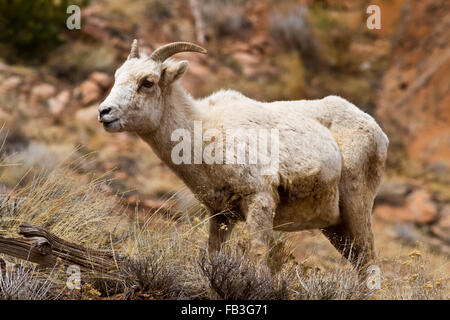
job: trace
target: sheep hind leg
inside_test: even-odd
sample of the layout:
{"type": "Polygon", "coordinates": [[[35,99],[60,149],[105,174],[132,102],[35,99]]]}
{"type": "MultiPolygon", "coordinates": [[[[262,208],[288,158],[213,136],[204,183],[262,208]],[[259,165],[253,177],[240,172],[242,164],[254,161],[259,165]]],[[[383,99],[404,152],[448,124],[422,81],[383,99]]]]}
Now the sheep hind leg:
{"type": "Polygon", "coordinates": [[[268,263],[268,259],[270,251],[270,242],[272,238],[273,230],[273,219],[276,206],[276,200],[267,192],[262,192],[247,197],[243,202],[242,208],[246,218],[246,222],[248,233],[250,240],[250,249],[249,256],[253,263],[257,264],[261,264],[266,267],[269,267],[268,263]]]}
{"type": "Polygon", "coordinates": [[[342,221],[337,225],[332,226],[322,229],[323,234],[326,236],[336,249],[356,267],[362,275],[368,266],[373,264],[376,259],[376,255],[372,225],[372,219],[371,215],[373,203],[373,196],[369,195],[370,193],[360,192],[341,197],[340,206],[341,217],[342,221]]]}

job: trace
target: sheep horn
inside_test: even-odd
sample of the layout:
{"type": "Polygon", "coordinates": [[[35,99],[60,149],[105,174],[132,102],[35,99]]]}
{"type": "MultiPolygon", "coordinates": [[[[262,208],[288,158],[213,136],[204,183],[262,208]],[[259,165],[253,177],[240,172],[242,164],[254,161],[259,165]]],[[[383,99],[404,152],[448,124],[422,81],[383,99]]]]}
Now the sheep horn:
{"type": "Polygon", "coordinates": [[[180,52],[196,52],[200,53],[207,54],[207,50],[195,44],[188,42],[176,42],[167,44],[157,49],[151,54],[150,59],[159,62],[164,62],[168,58],[173,55],[180,52]]]}
{"type": "Polygon", "coordinates": [[[138,43],[137,39],[134,39],[132,44],[130,54],[128,55],[128,59],[137,58],[139,58],[139,52],[138,43]]]}

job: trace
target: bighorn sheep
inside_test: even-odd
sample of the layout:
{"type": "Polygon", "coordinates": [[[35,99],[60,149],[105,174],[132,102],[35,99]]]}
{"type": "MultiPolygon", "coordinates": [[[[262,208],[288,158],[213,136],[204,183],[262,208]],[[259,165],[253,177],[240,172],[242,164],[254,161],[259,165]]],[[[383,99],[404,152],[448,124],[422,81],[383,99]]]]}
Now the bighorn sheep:
{"type": "MultiPolygon", "coordinates": [[[[185,51],[206,53],[205,49],[188,42],[172,43],[159,48],[149,56],[140,53],[135,39],[128,58],[115,74],[115,82],[108,96],[99,106],[99,120],[108,132],[130,131],[136,133],[149,144],[158,157],[179,176],[211,213],[209,243],[209,253],[217,252],[229,235],[236,221],[245,219],[250,237],[250,256],[257,261],[266,259],[273,230],[294,231],[318,228],[343,255],[354,263],[361,257],[364,265],[376,258],[371,222],[371,213],[375,195],[382,179],[389,141],[374,119],[343,98],[332,96],[316,100],[280,101],[267,103],[253,100],[235,91],[220,91],[200,100],[194,99],[184,90],[178,81],[188,69],[188,62],[169,59],[174,54],[185,51]],[[181,128],[194,135],[194,121],[201,121],[203,134],[207,129],[214,129],[223,134],[229,129],[278,129],[278,168],[274,174],[262,175],[259,164],[173,163],[172,152],[178,141],[172,141],[174,131],[181,128]]],[[[202,147],[218,142],[213,139],[201,139],[202,147]]],[[[238,134],[236,138],[244,140],[249,138],[238,134]]]]}

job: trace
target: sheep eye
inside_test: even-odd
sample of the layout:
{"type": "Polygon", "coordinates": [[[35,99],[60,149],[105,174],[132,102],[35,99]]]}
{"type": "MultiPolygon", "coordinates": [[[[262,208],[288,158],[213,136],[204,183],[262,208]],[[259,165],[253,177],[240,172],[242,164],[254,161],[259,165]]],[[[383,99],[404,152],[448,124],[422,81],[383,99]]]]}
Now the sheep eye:
{"type": "Polygon", "coordinates": [[[153,82],[146,79],[141,82],[141,86],[147,88],[151,88],[154,84],[153,82]]]}

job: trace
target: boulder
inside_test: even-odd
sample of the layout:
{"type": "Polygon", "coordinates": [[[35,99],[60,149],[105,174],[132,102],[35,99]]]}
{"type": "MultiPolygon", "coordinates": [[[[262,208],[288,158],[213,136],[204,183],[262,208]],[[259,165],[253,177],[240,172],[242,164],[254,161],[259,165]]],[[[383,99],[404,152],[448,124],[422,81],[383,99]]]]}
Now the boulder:
{"type": "Polygon", "coordinates": [[[399,198],[394,197],[395,201],[387,202],[376,206],[374,210],[375,215],[389,222],[413,222],[421,224],[427,224],[431,223],[437,219],[437,209],[436,205],[432,199],[430,193],[424,189],[418,189],[410,193],[402,202],[399,198]]]}
{"type": "Polygon", "coordinates": [[[91,79],[84,81],[80,86],[81,97],[81,101],[83,105],[87,105],[94,102],[99,100],[101,98],[103,89],[102,91],[101,87],[97,84],[97,82],[91,79]]]}
{"type": "Polygon", "coordinates": [[[241,67],[244,74],[248,76],[250,76],[254,74],[258,71],[258,67],[260,67],[261,63],[260,59],[254,54],[252,54],[244,52],[239,52],[233,55],[234,59],[238,62],[241,67]]]}
{"type": "Polygon", "coordinates": [[[441,211],[440,213],[440,217],[436,224],[432,225],[430,229],[433,234],[443,240],[449,243],[450,243],[450,205],[446,205],[441,211]]]}
{"type": "Polygon", "coordinates": [[[419,223],[429,223],[434,221],[437,217],[437,209],[436,205],[433,201],[429,192],[424,189],[420,189],[413,192],[407,197],[406,201],[410,211],[412,215],[412,220],[419,223]]]}
{"type": "Polygon", "coordinates": [[[13,76],[9,77],[1,83],[0,88],[0,93],[1,95],[6,94],[10,91],[16,89],[22,82],[21,78],[18,76],[13,76]]]}
{"type": "Polygon", "coordinates": [[[35,86],[31,89],[30,100],[30,104],[35,105],[45,104],[49,98],[53,96],[55,94],[56,90],[54,86],[50,84],[44,83],[35,86]]]}
{"type": "Polygon", "coordinates": [[[386,204],[394,206],[398,206],[403,204],[405,200],[407,194],[411,192],[413,186],[407,185],[409,184],[393,181],[384,181],[381,185],[375,200],[375,204],[386,204]]]}
{"type": "Polygon", "coordinates": [[[70,100],[71,94],[69,90],[63,90],[63,91],[59,93],[56,97],[51,98],[49,101],[49,110],[53,115],[57,115],[61,114],[68,104],[70,100]]]}
{"type": "Polygon", "coordinates": [[[94,72],[90,74],[89,79],[90,79],[96,82],[103,90],[107,90],[111,86],[113,82],[112,77],[111,78],[108,74],[101,72],[94,72]]]}
{"type": "Polygon", "coordinates": [[[382,219],[389,222],[403,222],[412,221],[412,215],[408,207],[404,205],[400,206],[395,206],[383,204],[375,207],[374,211],[374,215],[381,218],[382,219]]]}

